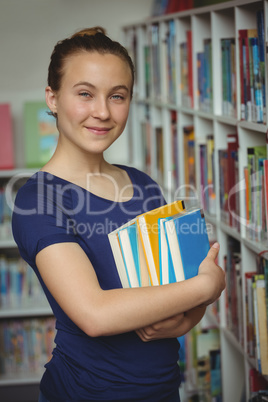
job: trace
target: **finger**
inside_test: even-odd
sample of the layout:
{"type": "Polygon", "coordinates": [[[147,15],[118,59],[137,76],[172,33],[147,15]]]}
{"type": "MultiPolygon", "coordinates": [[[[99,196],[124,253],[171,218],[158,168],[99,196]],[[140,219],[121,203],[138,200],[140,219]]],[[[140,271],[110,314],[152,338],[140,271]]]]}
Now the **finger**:
{"type": "Polygon", "coordinates": [[[215,243],[214,243],[208,252],[207,257],[209,257],[213,259],[214,261],[217,257],[219,252],[220,246],[218,242],[217,242],[215,243]]]}

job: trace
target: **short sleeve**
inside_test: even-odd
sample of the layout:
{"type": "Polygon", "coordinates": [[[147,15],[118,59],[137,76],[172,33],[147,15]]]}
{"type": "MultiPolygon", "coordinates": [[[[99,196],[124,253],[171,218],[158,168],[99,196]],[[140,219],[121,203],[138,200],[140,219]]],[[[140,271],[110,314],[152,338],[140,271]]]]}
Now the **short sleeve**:
{"type": "Polygon", "coordinates": [[[47,246],[57,243],[68,242],[78,242],[73,229],[73,225],[69,225],[70,217],[67,212],[72,210],[72,200],[71,191],[65,193],[63,198],[57,197],[55,186],[50,188],[43,186],[41,191],[36,181],[30,179],[24,186],[19,189],[15,200],[12,218],[12,230],[14,239],[17,244],[20,253],[23,259],[28,262],[30,266],[35,266],[35,260],[37,253],[47,246]]]}

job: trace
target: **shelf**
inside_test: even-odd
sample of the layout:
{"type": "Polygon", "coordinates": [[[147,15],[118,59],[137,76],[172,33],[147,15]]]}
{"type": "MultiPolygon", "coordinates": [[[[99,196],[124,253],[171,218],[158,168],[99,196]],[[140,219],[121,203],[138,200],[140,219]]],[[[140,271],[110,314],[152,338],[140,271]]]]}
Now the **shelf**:
{"type": "Polygon", "coordinates": [[[8,239],[10,240],[0,240],[0,249],[7,248],[16,248],[17,246],[14,240],[12,239],[8,239]]]}
{"type": "Polygon", "coordinates": [[[241,236],[240,232],[239,232],[234,228],[222,222],[220,222],[219,225],[223,232],[241,242],[242,239],[241,236]]]}
{"type": "Polygon", "coordinates": [[[242,356],[244,358],[246,355],[244,349],[235,336],[235,335],[226,328],[221,326],[221,328],[223,333],[226,337],[235,348],[242,356]]]}
{"type": "Polygon", "coordinates": [[[26,177],[30,176],[35,173],[38,169],[20,168],[21,169],[7,170],[0,170],[0,179],[5,179],[10,178],[17,175],[22,175],[20,176],[26,177]]]}
{"type": "Polygon", "coordinates": [[[245,239],[244,237],[243,242],[244,245],[255,253],[258,254],[262,252],[263,251],[268,250],[268,246],[267,241],[265,242],[255,242],[251,240],[245,239]]]}
{"type": "Polygon", "coordinates": [[[0,319],[15,318],[44,316],[51,316],[54,314],[48,304],[43,306],[37,307],[23,307],[11,308],[7,309],[1,308],[0,313],[0,319]]]}
{"type": "Polygon", "coordinates": [[[32,373],[24,373],[26,372],[20,373],[8,374],[4,375],[0,375],[0,387],[5,386],[12,386],[21,385],[36,384],[40,383],[40,380],[43,374],[44,370],[42,370],[32,373]]]}

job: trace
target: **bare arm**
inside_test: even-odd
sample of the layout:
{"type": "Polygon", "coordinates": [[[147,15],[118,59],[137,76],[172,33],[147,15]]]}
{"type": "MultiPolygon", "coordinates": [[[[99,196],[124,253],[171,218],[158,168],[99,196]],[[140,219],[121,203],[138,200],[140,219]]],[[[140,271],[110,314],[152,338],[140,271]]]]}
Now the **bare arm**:
{"type": "Polygon", "coordinates": [[[102,290],[99,284],[94,270],[87,256],[77,243],[62,243],[49,246],[39,252],[36,258],[36,262],[41,275],[50,292],[71,320],[87,334],[93,336],[111,335],[139,329],[182,313],[202,304],[209,304],[219,297],[225,286],[224,272],[214,262],[219,250],[212,247],[201,268],[198,276],[183,282],[147,288],[102,290]]]}
{"type": "Polygon", "coordinates": [[[200,306],[192,309],[184,313],[175,316],[154,324],[138,330],[136,332],[141,339],[146,342],[158,339],[169,338],[176,338],[186,334],[196,325],[200,322],[204,315],[206,308],[205,306],[200,306]]]}

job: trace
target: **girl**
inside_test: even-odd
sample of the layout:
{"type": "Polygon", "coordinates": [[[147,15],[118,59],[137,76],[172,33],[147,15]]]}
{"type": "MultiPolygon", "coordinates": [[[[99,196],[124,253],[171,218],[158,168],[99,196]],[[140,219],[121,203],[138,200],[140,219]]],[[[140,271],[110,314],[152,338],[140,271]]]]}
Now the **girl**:
{"type": "Polygon", "coordinates": [[[158,207],[164,203],[161,191],[157,184],[144,173],[129,167],[109,164],[104,158],[104,152],[122,133],[126,124],[132,95],[134,76],[133,64],[126,50],[118,43],[108,38],[101,27],[79,31],[71,37],[57,43],[52,54],[48,72],[48,85],[45,92],[47,105],[56,119],[59,135],[57,148],[51,160],[24,185],[17,194],[13,216],[13,233],[22,257],[31,265],[40,280],[56,319],[56,345],[40,384],[40,400],[53,402],[68,401],[179,401],[178,389],[180,382],[179,367],[177,363],[179,344],[176,337],[183,335],[199,322],[205,311],[205,306],[217,299],[225,287],[224,271],[214,263],[218,253],[219,245],[214,245],[200,266],[198,276],[186,281],[163,286],[126,289],[122,289],[113,258],[107,234],[124,223],[147,210],[158,207]]]}

